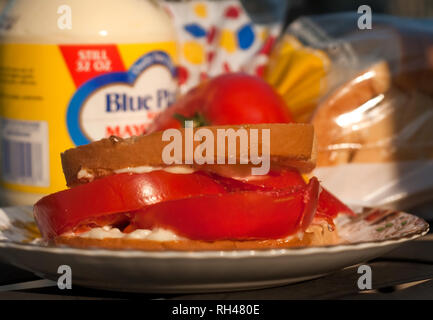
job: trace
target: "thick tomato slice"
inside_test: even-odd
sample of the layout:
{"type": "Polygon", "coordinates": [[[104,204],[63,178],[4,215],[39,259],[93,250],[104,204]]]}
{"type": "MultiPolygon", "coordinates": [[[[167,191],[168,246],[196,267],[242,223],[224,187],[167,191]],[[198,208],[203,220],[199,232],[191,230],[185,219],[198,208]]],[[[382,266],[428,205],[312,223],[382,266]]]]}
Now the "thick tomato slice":
{"type": "MultiPolygon", "coordinates": [[[[306,183],[301,174],[295,169],[284,169],[278,172],[270,172],[270,174],[265,176],[261,179],[248,181],[248,183],[260,186],[266,189],[273,189],[298,188],[306,184],[306,183]]],[[[334,218],[339,214],[355,215],[353,211],[325,188],[321,187],[321,190],[317,210],[317,217],[323,217],[334,218]]]]}
{"type": "Polygon", "coordinates": [[[200,196],[186,199],[162,202],[145,208],[134,213],[130,230],[137,228],[151,229],[159,227],[172,230],[182,236],[195,240],[211,241],[229,239],[243,240],[252,239],[271,239],[282,238],[292,234],[298,230],[307,228],[314,216],[319,194],[319,184],[316,178],[312,178],[307,186],[297,191],[243,191],[224,194],[200,196]]]}
{"type": "Polygon", "coordinates": [[[44,238],[50,238],[72,230],[78,226],[86,224],[102,226],[106,224],[123,222],[127,217],[113,214],[118,213],[126,213],[137,210],[145,206],[163,201],[179,199],[205,194],[220,194],[226,192],[224,187],[209,177],[200,173],[184,174],[174,174],[163,171],[154,171],[149,173],[135,174],[118,174],[99,179],[92,182],[46,196],[37,202],[34,206],[34,215],[44,238]]]}
{"type": "Polygon", "coordinates": [[[306,185],[306,183],[299,171],[295,169],[285,168],[278,171],[270,171],[267,175],[259,176],[254,176],[241,179],[237,179],[247,184],[256,186],[266,190],[275,190],[292,188],[301,187],[306,185]]]}
{"type": "Polygon", "coordinates": [[[233,191],[256,191],[295,190],[303,187],[307,184],[297,169],[285,168],[280,171],[271,171],[266,175],[258,176],[260,175],[254,176],[240,177],[232,178],[227,176],[223,176],[213,173],[206,173],[221,184],[228,190],[233,191]]]}
{"type": "Polygon", "coordinates": [[[322,191],[320,195],[317,211],[318,211],[318,214],[329,217],[334,218],[339,214],[345,214],[354,216],[356,214],[352,210],[331,193],[327,190],[322,187],[322,191]]]}
{"type": "MultiPolygon", "coordinates": [[[[264,191],[269,190],[286,190],[290,189],[295,190],[307,185],[301,174],[295,169],[284,168],[279,171],[271,171],[268,175],[251,177],[242,179],[218,178],[226,187],[238,188],[240,190],[260,190],[264,191]]],[[[330,221],[339,214],[355,215],[352,210],[326,189],[322,187],[321,190],[317,210],[317,218],[324,218],[330,221]]]]}

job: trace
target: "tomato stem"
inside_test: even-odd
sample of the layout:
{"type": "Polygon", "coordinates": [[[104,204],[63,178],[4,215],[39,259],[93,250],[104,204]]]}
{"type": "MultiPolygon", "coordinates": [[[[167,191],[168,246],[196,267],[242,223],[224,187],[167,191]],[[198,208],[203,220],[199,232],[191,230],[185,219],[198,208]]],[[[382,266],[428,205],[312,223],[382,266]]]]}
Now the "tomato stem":
{"type": "Polygon", "coordinates": [[[182,127],[185,127],[185,121],[193,121],[193,127],[200,127],[209,125],[208,121],[207,121],[203,115],[197,112],[193,115],[194,116],[188,117],[177,113],[172,116],[181,123],[182,127]]]}

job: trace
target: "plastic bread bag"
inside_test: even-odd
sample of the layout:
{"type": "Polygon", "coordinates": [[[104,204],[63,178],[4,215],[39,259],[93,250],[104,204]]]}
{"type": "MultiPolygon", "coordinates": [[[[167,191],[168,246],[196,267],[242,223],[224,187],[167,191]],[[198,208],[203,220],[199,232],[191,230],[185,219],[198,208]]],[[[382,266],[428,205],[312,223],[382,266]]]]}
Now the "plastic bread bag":
{"type": "Polygon", "coordinates": [[[284,14],[286,5],[284,1],[274,5],[272,1],[253,1],[224,0],[220,1],[165,1],[164,5],[174,22],[176,28],[179,46],[179,70],[178,74],[181,93],[185,93],[207,78],[224,73],[242,71],[250,74],[261,75],[268,60],[268,56],[275,41],[281,30],[281,19],[284,14]]]}
{"type": "Polygon", "coordinates": [[[345,13],[301,18],[292,23],[271,54],[270,62],[265,72],[265,78],[283,95],[298,121],[311,121],[315,126],[318,146],[317,167],[313,173],[323,181],[324,186],[332,190],[339,198],[353,206],[382,206],[403,209],[433,199],[433,22],[384,16],[373,16],[373,28],[369,30],[359,30],[357,24],[359,15],[345,13]]]}

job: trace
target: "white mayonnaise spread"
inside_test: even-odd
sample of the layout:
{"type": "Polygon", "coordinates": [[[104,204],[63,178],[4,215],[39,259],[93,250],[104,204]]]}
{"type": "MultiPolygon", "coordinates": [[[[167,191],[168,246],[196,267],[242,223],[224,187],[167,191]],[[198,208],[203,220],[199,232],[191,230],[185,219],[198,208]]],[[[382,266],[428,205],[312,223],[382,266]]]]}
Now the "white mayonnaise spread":
{"type": "MultiPolygon", "coordinates": [[[[136,173],[138,174],[143,173],[147,173],[160,170],[175,174],[190,174],[196,171],[192,168],[183,166],[161,167],[143,166],[136,167],[128,167],[120,169],[113,171],[117,174],[122,173],[136,173]]],[[[93,173],[85,168],[81,168],[77,175],[77,180],[86,180],[89,182],[93,181],[94,177],[93,173]]]]}
{"type": "Polygon", "coordinates": [[[86,179],[87,180],[92,181],[94,179],[94,175],[86,169],[82,168],[78,173],[77,176],[78,180],[86,179]]]}
{"type": "MultiPolygon", "coordinates": [[[[84,238],[98,239],[111,238],[136,239],[142,240],[165,241],[187,240],[189,239],[179,236],[170,230],[159,228],[151,230],[145,229],[137,229],[130,233],[125,233],[121,232],[118,228],[114,228],[109,226],[94,228],[86,232],[78,234],[67,234],[73,236],[84,238]]],[[[303,237],[303,232],[299,232],[297,233],[286,237],[284,240],[289,240],[297,236],[301,241],[303,237]]]]}
{"type": "Polygon", "coordinates": [[[113,171],[116,173],[148,173],[153,171],[162,170],[170,173],[179,174],[189,174],[194,172],[195,171],[193,168],[181,166],[163,167],[141,166],[137,166],[139,167],[129,167],[113,171]]]}
{"type": "Polygon", "coordinates": [[[138,229],[130,233],[125,233],[121,232],[118,228],[113,228],[109,226],[106,226],[98,228],[94,228],[86,232],[74,235],[83,238],[99,239],[110,238],[138,239],[144,240],[165,241],[185,240],[186,239],[177,235],[171,231],[164,229],[159,228],[152,230],[142,229],[138,229]]]}

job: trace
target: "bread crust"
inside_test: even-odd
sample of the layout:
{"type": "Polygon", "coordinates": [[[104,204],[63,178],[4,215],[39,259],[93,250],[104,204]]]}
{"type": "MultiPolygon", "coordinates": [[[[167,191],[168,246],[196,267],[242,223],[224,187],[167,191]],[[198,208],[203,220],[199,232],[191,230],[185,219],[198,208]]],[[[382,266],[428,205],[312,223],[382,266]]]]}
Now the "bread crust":
{"type": "Polygon", "coordinates": [[[85,238],[74,236],[59,236],[53,240],[55,245],[64,245],[77,248],[98,248],[120,250],[130,249],[148,251],[164,251],[168,250],[175,251],[201,251],[224,250],[239,250],[272,249],[311,246],[333,245],[341,242],[335,229],[332,231],[325,226],[320,226],[316,225],[309,228],[304,234],[302,238],[296,236],[289,239],[250,240],[246,241],[223,240],[219,241],[180,240],[174,241],[159,241],[135,239],[115,238],[107,238],[101,239],[85,238]]]}
{"type": "MultiPolygon", "coordinates": [[[[116,137],[112,137],[94,142],[90,144],[67,150],[61,154],[62,165],[68,187],[70,187],[113,174],[117,170],[142,166],[163,167],[167,166],[162,159],[162,153],[166,145],[172,141],[162,141],[163,132],[156,132],[151,134],[123,139],[116,137]],[[81,169],[92,178],[77,176],[81,169]]],[[[316,156],[314,130],[312,125],[308,124],[258,124],[256,125],[242,125],[216,126],[196,128],[194,130],[205,128],[211,130],[214,135],[214,163],[217,163],[217,130],[233,128],[235,130],[242,128],[247,130],[249,139],[251,129],[259,129],[258,149],[260,154],[262,149],[260,129],[270,129],[270,156],[271,166],[289,166],[297,168],[301,171],[310,171],[314,168],[316,156]]],[[[236,163],[239,164],[240,153],[239,143],[237,143],[236,158],[236,163]]],[[[184,129],[180,129],[183,141],[185,133],[184,129]]],[[[200,141],[194,141],[194,148],[201,143],[200,141]]],[[[183,152],[181,162],[185,164],[183,152]]],[[[201,167],[193,163],[193,167],[201,167]]]]}

